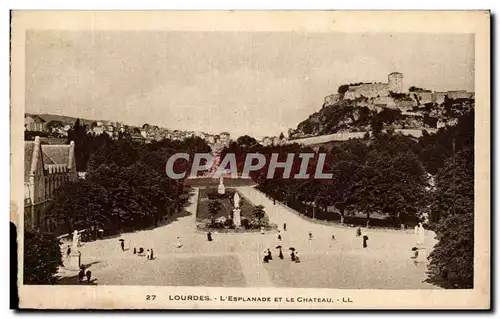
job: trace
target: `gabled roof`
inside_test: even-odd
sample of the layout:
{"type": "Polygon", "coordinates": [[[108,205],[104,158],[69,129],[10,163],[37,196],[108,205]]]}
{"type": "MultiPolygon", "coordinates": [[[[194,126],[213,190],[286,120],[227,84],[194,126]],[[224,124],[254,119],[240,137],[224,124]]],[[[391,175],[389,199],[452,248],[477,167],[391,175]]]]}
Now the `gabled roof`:
{"type": "Polygon", "coordinates": [[[37,115],[25,114],[25,117],[30,117],[37,123],[42,123],[47,122],[44,119],[37,115]]]}
{"type": "Polygon", "coordinates": [[[32,166],[32,162],[37,159],[32,158],[34,153],[36,145],[41,148],[41,152],[42,158],[37,160],[41,160],[44,168],[47,169],[47,165],[60,164],[65,165],[69,167],[75,167],[74,156],[71,155],[73,151],[72,149],[72,145],[40,145],[39,143],[31,141],[25,141],[24,166],[24,174],[25,182],[29,181],[29,177],[31,172],[32,166]]]}
{"type": "Polygon", "coordinates": [[[70,145],[42,145],[43,161],[45,165],[54,164],[64,164],[69,165],[70,145]]]}
{"type": "Polygon", "coordinates": [[[32,141],[25,141],[24,163],[24,180],[26,183],[29,179],[30,172],[31,170],[31,166],[34,148],[34,142],[32,141]]]}

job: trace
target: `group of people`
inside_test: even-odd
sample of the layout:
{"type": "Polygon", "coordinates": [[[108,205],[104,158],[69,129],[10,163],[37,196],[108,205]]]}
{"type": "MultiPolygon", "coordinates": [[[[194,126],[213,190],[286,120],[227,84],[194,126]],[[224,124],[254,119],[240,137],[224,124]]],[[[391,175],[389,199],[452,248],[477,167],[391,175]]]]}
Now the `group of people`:
{"type": "MultiPolygon", "coordinates": [[[[150,249],[146,249],[146,250],[142,247],[136,248],[135,246],[133,249],[133,253],[134,255],[143,256],[145,255],[147,260],[154,260],[155,258],[154,250],[152,248],[150,249]]],[[[180,248],[183,246],[180,241],[180,237],[177,237],[176,242],[176,248],[180,248]]],[[[124,240],[120,240],[120,246],[123,252],[125,249],[124,240]]],[[[211,233],[209,232],[210,233],[206,236],[209,236],[209,241],[211,241],[211,233]]]]}
{"type": "Polygon", "coordinates": [[[149,260],[154,260],[154,253],[153,249],[147,249],[146,253],[144,250],[145,249],[141,247],[137,250],[134,246],[133,253],[135,255],[143,256],[146,255],[146,259],[149,260]]]}
{"type": "Polygon", "coordinates": [[[88,283],[92,282],[91,281],[91,271],[89,270],[86,271],[86,269],[85,265],[81,265],[80,268],[80,272],[79,270],[78,277],[79,283],[82,283],[86,276],[87,282],[88,283]]]}
{"type": "Polygon", "coordinates": [[[367,242],[369,238],[366,234],[363,235],[360,227],[358,227],[356,231],[356,236],[362,236],[362,246],[363,248],[367,248],[367,242]]]}
{"type": "MultiPolygon", "coordinates": [[[[300,263],[300,259],[298,255],[298,253],[295,249],[291,248],[291,253],[290,258],[291,256],[291,261],[296,263],[300,263]]],[[[264,257],[263,259],[264,263],[269,263],[269,261],[273,260],[272,254],[269,248],[268,250],[264,251],[264,257]]],[[[283,260],[284,258],[281,245],[276,248],[280,250],[279,251],[278,257],[283,260]]]]}

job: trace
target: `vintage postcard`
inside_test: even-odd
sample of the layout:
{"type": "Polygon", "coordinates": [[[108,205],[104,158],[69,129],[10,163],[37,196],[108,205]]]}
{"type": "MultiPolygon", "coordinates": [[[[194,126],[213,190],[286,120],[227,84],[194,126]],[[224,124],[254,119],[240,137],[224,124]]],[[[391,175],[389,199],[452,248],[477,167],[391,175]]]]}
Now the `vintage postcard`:
{"type": "Polygon", "coordinates": [[[11,221],[17,225],[19,307],[25,309],[489,309],[490,304],[490,11],[137,11],[13,11],[11,27],[11,221]]]}

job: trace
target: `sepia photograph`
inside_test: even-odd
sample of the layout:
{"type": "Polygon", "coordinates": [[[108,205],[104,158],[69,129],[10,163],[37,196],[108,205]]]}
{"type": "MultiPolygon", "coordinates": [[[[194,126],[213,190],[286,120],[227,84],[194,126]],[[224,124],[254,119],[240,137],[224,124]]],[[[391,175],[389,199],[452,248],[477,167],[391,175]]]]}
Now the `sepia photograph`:
{"type": "Polygon", "coordinates": [[[11,220],[18,228],[18,279],[20,307],[39,309],[367,309],[377,305],[384,309],[487,309],[490,305],[490,188],[489,11],[351,12],[132,12],[12,11],[11,196],[11,220]],[[408,24],[397,30],[402,20],[408,24]]]}

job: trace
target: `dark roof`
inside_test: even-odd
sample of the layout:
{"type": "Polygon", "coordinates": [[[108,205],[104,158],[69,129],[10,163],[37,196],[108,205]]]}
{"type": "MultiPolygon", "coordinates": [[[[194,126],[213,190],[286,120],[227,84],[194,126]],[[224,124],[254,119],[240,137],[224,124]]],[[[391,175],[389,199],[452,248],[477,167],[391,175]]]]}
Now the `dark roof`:
{"type": "Polygon", "coordinates": [[[37,115],[27,114],[26,113],[25,117],[30,117],[37,123],[42,123],[47,122],[44,119],[37,115]]]}
{"type": "Polygon", "coordinates": [[[70,145],[42,145],[43,161],[44,165],[53,164],[64,164],[68,165],[69,161],[70,145]]]}
{"type": "Polygon", "coordinates": [[[24,163],[24,180],[25,182],[29,181],[29,177],[31,168],[31,163],[33,154],[34,146],[34,142],[32,141],[25,141],[24,163]]]}
{"type": "MultiPolygon", "coordinates": [[[[41,147],[43,159],[42,157],[42,161],[43,165],[60,164],[69,165],[70,161],[69,158],[71,145],[46,145],[42,144],[41,147]]],[[[34,149],[36,144],[32,141],[25,141],[24,168],[24,174],[25,182],[29,181],[29,175],[30,175],[34,149]]]]}

